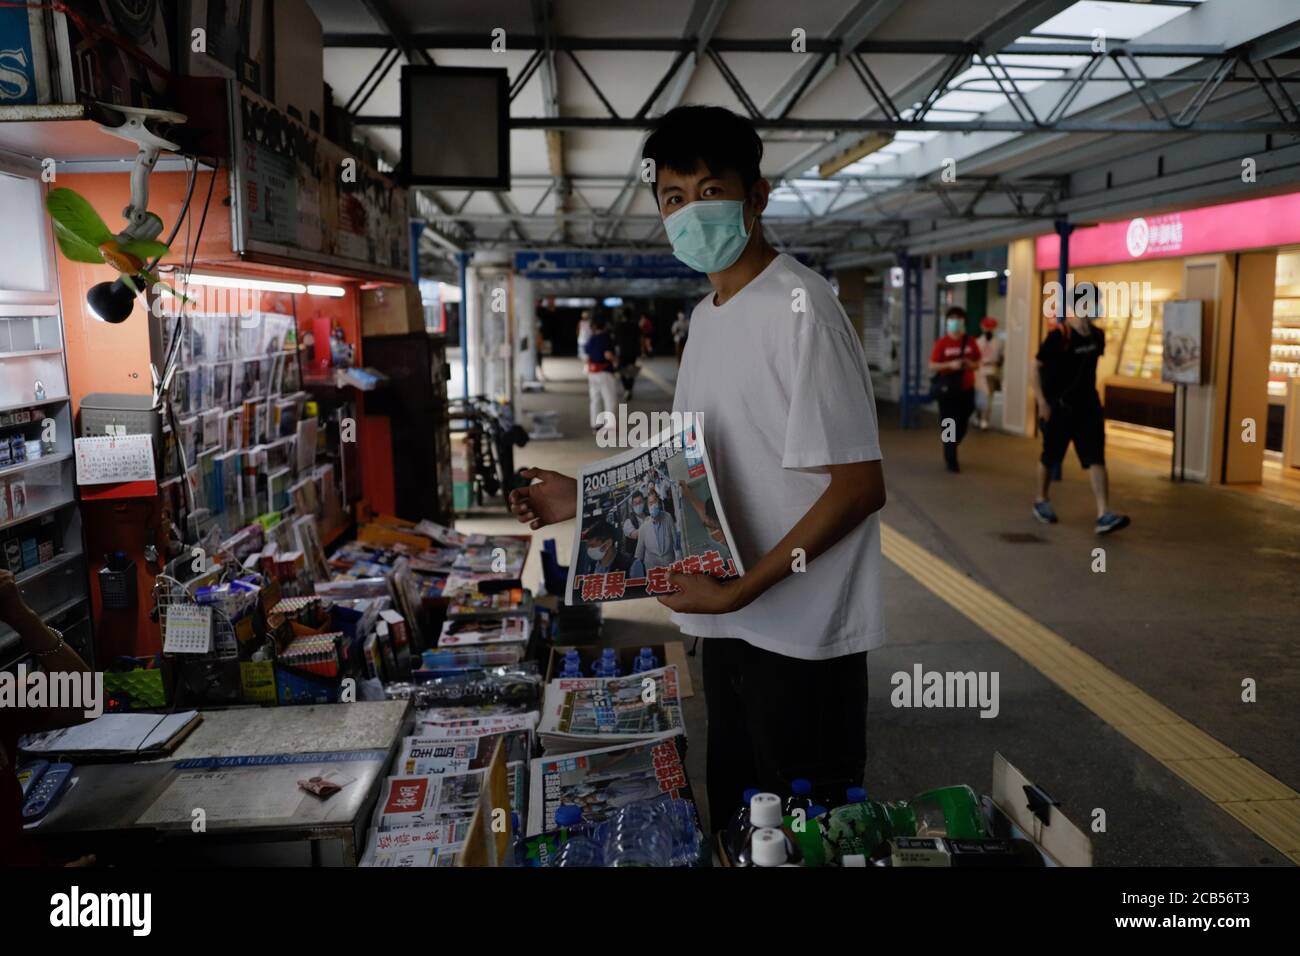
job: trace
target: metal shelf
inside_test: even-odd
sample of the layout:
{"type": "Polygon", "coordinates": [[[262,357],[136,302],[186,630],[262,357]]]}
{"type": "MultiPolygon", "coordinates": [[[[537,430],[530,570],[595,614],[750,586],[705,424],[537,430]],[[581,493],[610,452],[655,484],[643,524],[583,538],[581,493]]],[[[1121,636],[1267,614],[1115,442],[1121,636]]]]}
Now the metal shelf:
{"type": "Polygon", "coordinates": [[[73,452],[64,452],[29,460],[21,463],[0,467],[0,478],[5,477],[40,467],[46,464],[52,464],[67,460],[73,457],[73,452]]]}
{"type": "Polygon", "coordinates": [[[63,396],[49,397],[42,399],[23,402],[4,406],[0,406],[0,414],[28,408],[39,407],[71,401],[70,396],[65,395],[63,396]]]}
{"type": "Polygon", "coordinates": [[[84,556],[84,552],[77,551],[73,552],[65,552],[57,555],[53,558],[21,573],[16,576],[16,582],[20,585],[37,579],[58,568],[70,563],[74,560],[84,556]]]}
{"type": "Polygon", "coordinates": [[[59,355],[63,353],[63,348],[55,349],[43,349],[9,352],[0,352],[0,360],[15,358],[48,355],[59,355]]]}
{"type": "MultiPolygon", "coordinates": [[[[0,669],[6,669],[30,654],[21,650],[21,641],[16,632],[6,624],[0,622],[0,669]]],[[[88,592],[62,604],[39,617],[44,624],[81,604],[87,604],[87,617],[90,616],[90,596],[88,592]]]]}
{"type": "Polygon", "coordinates": [[[16,526],[76,504],[75,498],[69,498],[68,500],[30,512],[4,522],[0,524],[0,530],[16,526]]]}

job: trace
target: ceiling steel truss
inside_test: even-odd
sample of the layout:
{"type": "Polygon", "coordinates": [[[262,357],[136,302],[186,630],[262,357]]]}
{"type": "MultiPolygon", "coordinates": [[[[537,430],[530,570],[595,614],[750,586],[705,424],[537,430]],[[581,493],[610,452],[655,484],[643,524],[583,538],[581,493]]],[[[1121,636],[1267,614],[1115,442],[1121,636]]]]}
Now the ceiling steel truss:
{"type": "MultiPolygon", "coordinates": [[[[1300,78],[1286,75],[1285,61],[1255,58],[1250,49],[1228,50],[1214,45],[1115,43],[1100,51],[1088,42],[1013,43],[993,52],[974,44],[939,41],[863,41],[844,55],[880,116],[804,119],[790,115],[810,83],[798,86],[772,115],[765,115],[723,55],[729,52],[790,52],[785,42],[712,39],[701,47],[757,128],[766,131],[897,131],[1227,134],[1300,132],[1300,108],[1295,91],[1300,78]],[[869,56],[942,54],[948,58],[935,83],[916,104],[896,105],[872,70],[869,56]],[[973,81],[953,82],[973,64],[985,67],[991,78],[980,79],[980,92],[1000,93],[1016,114],[1016,119],[941,119],[930,115],[936,103],[949,93],[970,88],[973,81]],[[1033,78],[1034,83],[1050,80],[1066,84],[1053,105],[1045,111],[1034,108],[1023,87],[1025,82],[1001,58],[1080,56],[1084,61],[1066,76],[1033,78]],[[1144,119],[1092,119],[1066,115],[1089,82],[1124,82],[1147,115],[1144,119]],[[1201,118],[1220,93],[1235,86],[1259,89],[1273,109],[1270,116],[1234,122],[1201,118]],[[1172,76],[1151,76],[1142,63],[1151,58],[1198,59],[1197,70],[1172,76]],[[1182,106],[1170,105],[1171,89],[1193,94],[1182,106]],[[1117,75],[1098,78],[1099,68],[1109,62],[1117,75]]],[[[513,98],[537,71],[538,53],[563,53],[600,100],[607,116],[511,116],[509,125],[516,129],[641,129],[650,125],[649,109],[697,47],[696,39],[592,39],[541,35],[510,38],[513,47],[535,51],[511,87],[513,98]],[[576,53],[586,50],[661,50],[677,54],[635,115],[620,115],[576,53]]],[[[480,48],[484,41],[455,35],[416,35],[409,42],[418,48],[480,48]]],[[[394,41],[378,35],[335,35],[326,39],[335,46],[389,48],[394,41]]],[[[824,59],[843,53],[836,40],[807,40],[808,54],[824,59]]],[[[358,125],[397,126],[400,116],[357,116],[358,125]]]]}

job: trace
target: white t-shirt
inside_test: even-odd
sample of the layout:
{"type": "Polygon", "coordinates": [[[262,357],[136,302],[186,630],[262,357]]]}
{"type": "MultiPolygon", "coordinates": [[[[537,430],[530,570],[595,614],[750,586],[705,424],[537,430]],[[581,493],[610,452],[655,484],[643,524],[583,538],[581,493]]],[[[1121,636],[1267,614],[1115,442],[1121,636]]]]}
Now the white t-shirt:
{"type": "MultiPolygon", "coordinates": [[[[779,255],[764,271],[722,306],[714,306],[712,293],[696,306],[677,382],[673,411],[699,413],[723,511],[743,562],[750,567],[775,546],[823,493],[830,481],[826,466],[880,459],[876,410],[863,348],[827,281],[789,256],[779,255]]],[[[673,614],[685,635],[740,638],[757,647],[799,659],[819,660],[878,648],[885,640],[880,591],[880,537],[878,516],[872,515],[801,571],[788,576],[740,611],[721,615],[673,614]]]]}

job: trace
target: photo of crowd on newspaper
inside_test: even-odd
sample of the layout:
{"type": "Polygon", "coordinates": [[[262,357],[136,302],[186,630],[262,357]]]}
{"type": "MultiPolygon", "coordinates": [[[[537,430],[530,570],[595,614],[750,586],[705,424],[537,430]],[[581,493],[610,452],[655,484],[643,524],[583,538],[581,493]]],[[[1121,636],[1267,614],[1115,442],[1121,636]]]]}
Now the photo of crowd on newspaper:
{"type": "Polygon", "coordinates": [[[669,573],[704,573],[727,579],[740,573],[711,481],[698,422],[689,421],[679,429],[664,433],[651,445],[584,468],[580,477],[581,517],[568,603],[586,603],[670,594],[669,573]]]}

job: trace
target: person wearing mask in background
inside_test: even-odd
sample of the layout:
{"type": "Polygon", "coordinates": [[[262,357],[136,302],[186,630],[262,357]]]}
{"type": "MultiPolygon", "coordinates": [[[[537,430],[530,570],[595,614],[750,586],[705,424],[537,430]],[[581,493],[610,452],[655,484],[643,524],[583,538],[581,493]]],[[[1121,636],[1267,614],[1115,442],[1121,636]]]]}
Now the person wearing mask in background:
{"type": "MultiPolygon", "coordinates": [[[[1032,377],[1031,384],[1037,403],[1044,448],[1037,468],[1038,490],[1032,509],[1036,519],[1045,524],[1056,524],[1058,519],[1049,497],[1050,484],[1060,467],[1069,445],[1073,442],[1080,465],[1088,472],[1096,507],[1095,533],[1102,536],[1130,525],[1130,517],[1110,511],[1108,497],[1108,476],[1104,460],[1105,426],[1104,410],[1096,386],[1097,363],[1106,348],[1104,331],[1092,323],[1085,310],[1067,306],[1065,322],[1058,320],[1037,351],[1037,373],[1032,377]]],[[[1082,282],[1075,291],[1081,302],[1090,294],[1082,282]]]]}
{"type": "MultiPolygon", "coordinates": [[[[615,373],[618,361],[612,341],[603,318],[598,317],[592,321],[592,333],[585,346],[586,367],[589,390],[590,421],[593,431],[599,431],[602,426],[600,414],[607,411],[617,419],[618,383],[615,373]]],[[[606,419],[612,427],[613,420],[606,419]]]]}
{"type": "Polygon", "coordinates": [[[969,420],[975,408],[975,381],[981,353],[975,339],[966,333],[967,316],[962,308],[953,305],[945,313],[945,334],[936,341],[931,352],[929,367],[934,376],[933,389],[938,402],[943,454],[948,472],[960,472],[957,450],[967,431],[969,420]]]}
{"type": "Polygon", "coordinates": [[[622,384],[624,401],[629,403],[632,399],[634,385],[640,370],[638,360],[640,349],[640,338],[636,324],[629,316],[621,315],[615,325],[613,331],[619,363],[618,374],[622,384]]]}
{"type": "MultiPolygon", "coordinates": [[[[0,711],[0,865],[37,865],[53,862],[45,858],[39,846],[24,833],[21,812],[23,801],[22,789],[16,776],[17,742],[22,735],[64,727],[85,722],[84,710],[55,707],[2,707],[0,711]]],[[[0,570],[0,620],[17,634],[21,647],[47,675],[85,673],[90,669],[57,631],[44,625],[39,616],[24,602],[15,577],[9,570],[0,570]]],[[[85,857],[68,865],[91,865],[94,857],[85,857]]]]}
{"type": "Polygon", "coordinates": [[[583,310],[580,314],[577,330],[577,353],[580,358],[584,358],[586,346],[592,335],[592,326],[591,313],[587,310],[583,310]]]}
{"type": "Polygon", "coordinates": [[[648,314],[642,312],[638,325],[639,330],[641,337],[641,350],[644,357],[653,357],[653,341],[654,325],[653,321],[648,314]]]}
{"type": "Polygon", "coordinates": [[[997,318],[987,316],[980,321],[982,335],[978,343],[980,354],[979,366],[976,375],[976,398],[979,426],[982,430],[988,430],[994,394],[1000,389],[1001,366],[1003,359],[1004,341],[995,334],[998,324],[997,318]]]}
{"type": "MultiPolygon", "coordinates": [[[[704,699],[707,713],[707,784],[709,815],[714,828],[723,826],[748,786],[787,794],[793,777],[813,779],[829,794],[862,784],[866,764],[867,654],[884,642],[879,516],[886,497],[874,399],[862,344],[826,278],[770,246],[761,220],[772,186],[761,174],[763,143],[749,120],[721,107],[683,106],[657,119],[641,153],[656,172],[650,187],[676,257],[708,278],[712,289],[695,307],[690,323],[690,351],[683,353],[672,411],[702,415],[718,491],[745,575],[725,582],[702,574],[669,574],[674,593],[660,597],[685,635],[702,637],[704,699]],[[807,567],[797,574],[790,557],[796,547],[807,557],[807,567]],[[802,312],[790,308],[797,293],[807,306],[802,312]]],[[[534,484],[512,491],[510,505],[518,520],[535,529],[574,517],[578,489],[572,476],[529,468],[522,475],[534,484]]]]}
{"type": "Polygon", "coordinates": [[[689,333],[689,320],[684,312],[678,311],[674,322],[671,328],[671,333],[673,338],[676,361],[680,365],[683,352],[689,333]]]}
{"type": "Polygon", "coordinates": [[[585,550],[584,561],[580,563],[584,574],[606,574],[620,571],[629,577],[644,577],[644,566],[632,556],[623,551],[619,546],[615,529],[605,521],[598,519],[584,533],[585,550]]]}
{"type": "Polygon", "coordinates": [[[646,519],[646,505],[644,493],[637,491],[632,494],[630,505],[630,510],[622,525],[624,550],[630,555],[634,555],[638,541],[640,527],[646,519]]]}
{"type": "Polygon", "coordinates": [[[674,522],[670,515],[664,510],[659,492],[651,490],[646,496],[647,519],[640,527],[635,555],[646,569],[669,566],[681,557],[681,551],[674,522]]]}

